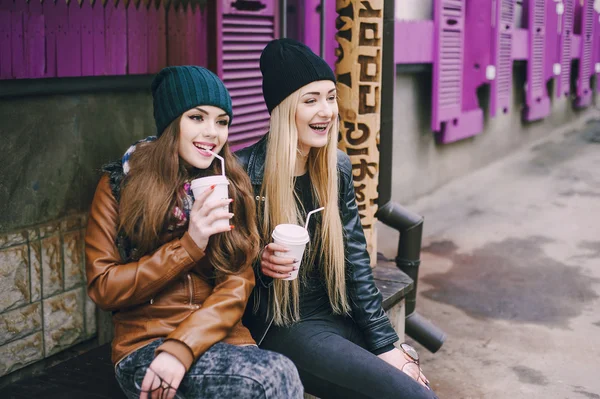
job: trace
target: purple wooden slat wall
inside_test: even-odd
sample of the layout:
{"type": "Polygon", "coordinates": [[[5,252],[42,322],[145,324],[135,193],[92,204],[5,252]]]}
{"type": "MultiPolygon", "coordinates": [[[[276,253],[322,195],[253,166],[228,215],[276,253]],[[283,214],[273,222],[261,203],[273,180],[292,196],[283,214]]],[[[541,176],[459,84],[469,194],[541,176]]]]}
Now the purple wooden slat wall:
{"type": "Polygon", "coordinates": [[[575,106],[580,107],[585,107],[590,105],[592,101],[592,91],[590,81],[590,77],[593,72],[592,67],[594,49],[593,51],[594,28],[595,24],[594,17],[593,0],[584,0],[581,15],[581,54],[579,62],[579,72],[577,81],[575,106]]]}
{"type": "Polygon", "coordinates": [[[42,6],[39,0],[30,0],[28,4],[28,11],[24,20],[25,30],[25,51],[26,63],[28,68],[26,72],[27,77],[34,78],[39,78],[44,77],[45,63],[44,26],[44,18],[42,6]]]}
{"type": "Polygon", "coordinates": [[[105,11],[101,1],[96,1],[93,7],[93,57],[94,75],[106,75],[108,70],[107,65],[105,31],[105,11]]]}
{"type": "Polygon", "coordinates": [[[195,15],[196,27],[196,41],[198,45],[196,52],[197,52],[197,64],[203,66],[208,66],[208,44],[205,39],[208,37],[208,31],[207,27],[208,23],[208,14],[207,7],[203,9],[196,9],[195,15]]]}
{"type": "Polygon", "coordinates": [[[185,9],[182,3],[180,6],[175,9],[171,8],[170,11],[174,13],[176,22],[175,29],[175,39],[176,43],[174,45],[176,49],[176,57],[174,60],[174,65],[181,65],[186,63],[186,47],[185,36],[187,28],[187,21],[185,9]]]}
{"type": "Polygon", "coordinates": [[[11,21],[12,0],[0,0],[0,75],[0,79],[12,79],[12,53],[11,46],[12,48],[11,38],[12,34],[11,21]]]}
{"type": "MultiPolygon", "coordinates": [[[[159,61],[159,53],[161,44],[159,40],[158,10],[154,3],[151,3],[148,9],[147,22],[147,41],[148,67],[148,73],[157,73],[161,68],[159,61]]],[[[159,8],[163,9],[162,5],[158,5],[159,8]]]]}
{"type": "Polygon", "coordinates": [[[148,72],[148,43],[147,20],[147,15],[148,11],[143,1],[140,1],[137,6],[132,0],[127,7],[127,46],[128,74],[144,74],[148,72]]]}
{"type": "Polygon", "coordinates": [[[161,3],[157,8],[151,3],[147,20],[148,38],[147,44],[148,48],[148,73],[157,73],[164,67],[167,65],[167,47],[166,19],[165,8],[161,3]]]}
{"type": "Polygon", "coordinates": [[[432,116],[431,125],[434,132],[442,133],[441,138],[441,142],[453,141],[455,137],[443,135],[443,130],[449,123],[457,126],[462,106],[462,74],[464,54],[464,19],[465,13],[464,2],[459,0],[434,0],[434,23],[436,27],[434,39],[433,85],[432,104],[432,116]]]}
{"type": "Polygon", "coordinates": [[[81,76],[94,76],[94,11],[89,1],[90,0],[83,0],[81,7],[81,14],[80,12],[81,20],[81,76]]]}
{"type": "Polygon", "coordinates": [[[68,16],[68,6],[65,1],[59,0],[54,5],[55,14],[51,17],[56,20],[56,69],[54,76],[58,77],[69,76],[68,72],[70,60],[68,34],[69,25],[68,16]]]}
{"type": "Polygon", "coordinates": [[[109,0],[104,8],[105,12],[105,25],[106,45],[105,49],[106,75],[121,75],[126,74],[127,52],[127,46],[126,11],[122,0],[115,6],[113,0],[109,0]]]}
{"type": "MultiPolygon", "coordinates": [[[[167,10],[167,49],[168,47],[167,55],[168,65],[179,65],[179,50],[180,40],[178,36],[178,31],[177,27],[179,23],[178,18],[177,11],[171,2],[167,10]]],[[[181,4],[180,7],[184,7],[181,4]]]]}
{"type": "Polygon", "coordinates": [[[491,83],[490,114],[493,118],[500,107],[503,114],[508,113],[511,104],[512,82],[512,47],[514,27],[515,9],[515,0],[496,0],[494,18],[492,30],[492,63],[495,67],[495,78],[491,83]]]}
{"type": "Polygon", "coordinates": [[[82,64],[81,57],[81,16],[82,14],[80,4],[76,1],[70,1],[69,6],[69,39],[71,48],[70,53],[71,59],[70,76],[82,76],[81,62],[82,64]]]}
{"type": "Polygon", "coordinates": [[[573,33],[574,17],[574,4],[575,0],[563,0],[564,11],[561,17],[561,29],[559,43],[560,71],[560,76],[557,80],[557,96],[569,96],[570,92],[571,60],[571,49],[573,33]]]}
{"type": "Polygon", "coordinates": [[[23,24],[24,14],[27,8],[27,4],[25,2],[16,0],[12,5],[11,20],[11,31],[12,69],[12,73],[15,78],[21,78],[26,77],[26,66],[24,57],[23,36],[23,24]]]}
{"type": "Polygon", "coordinates": [[[59,19],[57,16],[58,9],[52,1],[44,1],[43,6],[43,10],[45,17],[45,36],[46,54],[45,77],[55,77],[57,68],[56,57],[56,45],[58,30],[59,19]]]}
{"type": "Polygon", "coordinates": [[[546,92],[545,70],[546,60],[545,41],[546,29],[545,25],[546,9],[546,0],[529,0],[524,4],[525,8],[524,13],[527,17],[529,35],[529,57],[527,61],[527,80],[525,94],[525,100],[524,119],[528,121],[540,120],[550,114],[550,100],[546,92]]]}
{"type": "Polygon", "coordinates": [[[195,11],[191,3],[187,8],[185,15],[185,25],[186,29],[184,32],[184,36],[187,42],[184,47],[185,53],[185,58],[188,62],[192,64],[197,65],[197,56],[199,45],[197,42],[196,24],[195,17],[195,11]]]}
{"type": "MultiPolygon", "coordinates": [[[[207,65],[208,54],[207,10],[183,5],[167,12],[163,4],[156,6],[155,1],[148,7],[138,0],[137,7],[133,0],[126,8],[123,0],[108,0],[105,6],[98,0],[92,5],[89,0],[83,0],[81,6],[77,1],[55,0],[0,0],[0,79],[115,75],[155,73],[169,64],[175,65],[190,64],[207,65]],[[171,46],[167,63],[167,42],[171,46]],[[167,32],[167,17],[170,22],[171,30],[167,32]]],[[[276,8],[271,1],[266,10],[273,13],[276,8]]]]}

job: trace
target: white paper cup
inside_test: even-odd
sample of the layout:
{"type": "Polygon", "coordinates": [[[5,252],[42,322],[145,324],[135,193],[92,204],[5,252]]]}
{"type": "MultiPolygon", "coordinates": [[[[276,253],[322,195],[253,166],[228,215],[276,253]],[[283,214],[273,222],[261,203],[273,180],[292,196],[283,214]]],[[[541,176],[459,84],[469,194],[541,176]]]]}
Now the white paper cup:
{"type": "MultiPolygon", "coordinates": [[[[215,185],[213,192],[207,197],[206,202],[210,202],[217,201],[221,199],[228,199],[228,188],[229,182],[225,175],[215,175],[213,176],[204,177],[196,179],[191,182],[191,189],[196,199],[205,191],[213,185],[215,185]]],[[[229,226],[229,220],[225,219],[216,220],[212,225],[214,227],[224,227],[229,226]]],[[[229,212],[229,205],[222,207],[227,212],[229,212]]]]}
{"type": "Polygon", "coordinates": [[[307,230],[301,226],[293,224],[281,224],[276,226],[272,234],[272,237],[275,243],[284,246],[290,250],[287,252],[282,252],[276,251],[275,254],[277,256],[297,259],[299,261],[292,264],[298,269],[291,272],[291,276],[283,279],[284,280],[293,280],[297,278],[301,262],[306,245],[309,241],[309,235],[307,230]]]}

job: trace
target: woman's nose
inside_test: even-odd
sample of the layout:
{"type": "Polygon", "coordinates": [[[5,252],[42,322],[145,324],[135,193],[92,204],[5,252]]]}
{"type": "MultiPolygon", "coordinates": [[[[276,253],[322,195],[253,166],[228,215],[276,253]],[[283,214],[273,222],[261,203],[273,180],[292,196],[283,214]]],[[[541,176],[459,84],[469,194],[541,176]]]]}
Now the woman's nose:
{"type": "Polygon", "coordinates": [[[319,116],[327,118],[331,118],[333,115],[333,108],[331,104],[327,103],[326,103],[322,105],[320,110],[319,111],[319,116]]]}
{"type": "Polygon", "coordinates": [[[212,124],[208,124],[202,133],[203,136],[211,138],[216,136],[217,134],[215,127],[212,124]]]}

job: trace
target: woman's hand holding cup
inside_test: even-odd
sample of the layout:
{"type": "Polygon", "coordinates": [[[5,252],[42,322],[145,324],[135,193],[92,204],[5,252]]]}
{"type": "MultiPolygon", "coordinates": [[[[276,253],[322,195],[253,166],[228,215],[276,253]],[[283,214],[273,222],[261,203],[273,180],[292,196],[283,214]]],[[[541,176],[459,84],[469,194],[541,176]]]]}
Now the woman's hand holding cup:
{"type": "Polygon", "coordinates": [[[264,275],[278,279],[282,279],[289,278],[294,270],[297,270],[293,264],[298,260],[288,257],[283,257],[275,255],[275,252],[282,252],[284,253],[290,251],[285,247],[275,243],[269,243],[264,249],[261,256],[261,270],[264,275]]]}
{"type": "Polygon", "coordinates": [[[196,198],[194,203],[190,212],[190,217],[188,229],[188,233],[200,249],[205,250],[210,236],[219,233],[232,230],[234,226],[227,223],[214,223],[220,220],[229,220],[235,215],[225,210],[233,200],[225,198],[213,201],[206,201],[214,189],[214,185],[204,191],[196,198]]]}

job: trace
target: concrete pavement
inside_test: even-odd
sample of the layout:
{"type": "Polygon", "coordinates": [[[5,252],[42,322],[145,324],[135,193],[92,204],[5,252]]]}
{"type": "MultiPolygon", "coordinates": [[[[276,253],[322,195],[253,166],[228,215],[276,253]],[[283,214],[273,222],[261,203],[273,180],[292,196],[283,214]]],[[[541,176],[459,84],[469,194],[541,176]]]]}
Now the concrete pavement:
{"type": "MultiPolygon", "coordinates": [[[[403,205],[425,217],[422,262],[418,290],[417,310],[449,334],[439,353],[431,354],[419,346],[425,372],[440,398],[567,398],[600,399],[600,120],[551,132],[546,138],[487,167],[450,183],[413,203],[403,205]]],[[[397,234],[380,224],[379,251],[390,257],[396,256],[397,234]]]]}

